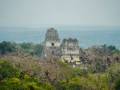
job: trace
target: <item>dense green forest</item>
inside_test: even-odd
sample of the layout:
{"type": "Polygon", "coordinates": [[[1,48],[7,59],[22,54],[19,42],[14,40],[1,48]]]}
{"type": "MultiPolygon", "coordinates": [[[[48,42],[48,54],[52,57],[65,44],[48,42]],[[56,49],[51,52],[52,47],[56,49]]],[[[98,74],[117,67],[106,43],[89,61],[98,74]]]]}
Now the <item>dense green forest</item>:
{"type": "Polygon", "coordinates": [[[120,51],[114,46],[101,45],[103,46],[101,47],[91,47],[87,49],[80,49],[80,59],[82,64],[79,65],[75,67],[72,66],[68,63],[61,60],[57,60],[57,58],[52,56],[52,60],[47,60],[44,58],[40,57],[42,53],[43,48],[44,48],[42,44],[24,43],[17,43],[4,41],[0,43],[0,90],[120,90],[120,51]]]}
{"type": "Polygon", "coordinates": [[[17,43],[4,41],[0,43],[0,54],[4,55],[5,54],[15,52],[13,53],[22,54],[20,53],[26,54],[24,53],[33,54],[38,56],[42,56],[41,55],[43,49],[43,45],[41,44],[34,44],[30,42],[31,43],[24,43],[26,42],[21,43],[17,43]]]}

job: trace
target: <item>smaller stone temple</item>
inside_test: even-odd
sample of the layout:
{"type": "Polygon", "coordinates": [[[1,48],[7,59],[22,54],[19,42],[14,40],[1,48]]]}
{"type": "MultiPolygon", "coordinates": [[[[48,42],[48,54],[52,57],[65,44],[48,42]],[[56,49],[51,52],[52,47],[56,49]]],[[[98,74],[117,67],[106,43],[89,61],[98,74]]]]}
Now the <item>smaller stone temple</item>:
{"type": "Polygon", "coordinates": [[[67,60],[69,62],[79,62],[80,61],[79,56],[79,49],[78,40],[77,39],[67,38],[69,39],[64,39],[62,42],[62,58],[63,60],[67,60]]]}
{"type": "Polygon", "coordinates": [[[79,48],[78,41],[79,40],[70,38],[66,39],[63,39],[62,43],[60,43],[60,40],[58,36],[57,30],[53,29],[55,28],[50,28],[49,30],[48,28],[46,35],[45,34],[44,48],[43,53],[44,57],[51,57],[53,54],[57,56],[61,56],[61,59],[68,62],[78,62],[80,61],[79,56],[79,48]]]}

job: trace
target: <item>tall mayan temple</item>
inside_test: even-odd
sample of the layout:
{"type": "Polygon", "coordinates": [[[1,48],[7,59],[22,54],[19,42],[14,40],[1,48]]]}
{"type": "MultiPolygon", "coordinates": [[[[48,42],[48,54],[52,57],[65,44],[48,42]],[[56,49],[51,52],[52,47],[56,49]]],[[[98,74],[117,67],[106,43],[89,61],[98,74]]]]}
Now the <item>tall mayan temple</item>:
{"type": "Polygon", "coordinates": [[[49,30],[48,28],[46,35],[45,36],[44,47],[44,51],[43,52],[45,57],[49,57],[53,54],[60,55],[61,51],[60,46],[60,40],[58,36],[57,30],[53,29],[55,28],[50,28],[49,30]]]}
{"type": "Polygon", "coordinates": [[[60,43],[60,40],[58,36],[57,30],[53,29],[55,28],[51,28],[49,29],[48,29],[46,34],[45,37],[44,46],[43,55],[46,57],[51,57],[52,54],[53,56],[53,54],[57,56],[58,56],[60,55],[62,60],[69,62],[78,62],[80,61],[79,56],[79,48],[78,41],[77,39],[67,38],[69,39],[65,39],[61,42],[63,43],[60,43]]]}

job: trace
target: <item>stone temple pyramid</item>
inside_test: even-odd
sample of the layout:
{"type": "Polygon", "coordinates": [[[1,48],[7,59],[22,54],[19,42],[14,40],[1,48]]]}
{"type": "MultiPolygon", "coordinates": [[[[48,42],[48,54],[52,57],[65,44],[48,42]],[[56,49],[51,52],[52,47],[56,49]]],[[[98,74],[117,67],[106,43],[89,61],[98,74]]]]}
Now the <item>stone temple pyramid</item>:
{"type": "Polygon", "coordinates": [[[53,29],[55,28],[52,28],[48,29],[46,34],[45,37],[44,45],[43,56],[48,58],[52,56],[53,55],[57,55],[55,56],[61,57],[62,60],[69,62],[78,62],[80,61],[79,56],[79,48],[78,41],[79,40],[70,38],[66,39],[63,39],[62,43],[61,43],[59,38],[58,35],[57,30],[53,29]]]}

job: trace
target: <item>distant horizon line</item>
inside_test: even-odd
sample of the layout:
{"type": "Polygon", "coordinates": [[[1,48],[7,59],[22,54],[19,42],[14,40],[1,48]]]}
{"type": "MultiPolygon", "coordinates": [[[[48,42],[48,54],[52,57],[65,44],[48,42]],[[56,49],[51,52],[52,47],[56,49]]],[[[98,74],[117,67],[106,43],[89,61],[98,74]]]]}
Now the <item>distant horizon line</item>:
{"type": "Polygon", "coordinates": [[[100,25],[102,26],[98,25],[90,25],[92,26],[88,25],[42,25],[44,26],[40,25],[42,26],[34,26],[36,27],[28,26],[0,26],[0,28],[50,28],[63,27],[80,27],[78,28],[82,27],[80,28],[84,27],[88,28],[86,27],[93,28],[91,27],[96,28],[94,27],[99,28],[120,28],[120,26],[104,26],[100,25]]]}

